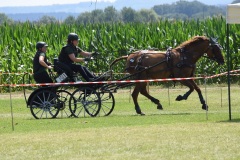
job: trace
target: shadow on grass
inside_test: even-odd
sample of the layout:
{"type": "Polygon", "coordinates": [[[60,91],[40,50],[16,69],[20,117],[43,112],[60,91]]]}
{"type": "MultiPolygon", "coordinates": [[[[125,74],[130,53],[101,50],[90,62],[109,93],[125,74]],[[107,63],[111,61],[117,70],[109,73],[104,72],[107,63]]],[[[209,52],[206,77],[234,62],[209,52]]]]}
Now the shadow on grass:
{"type": "Polygon", "coordinates": [[[91,116],[85,117],[63,117],[49,118],[45,118],[35,119],[34,117],[25,119],[31,121],[38,121],[57,120],[74,119],[85,119],[102,118],[108,118],[125,117],[141,117],[158,116],[173,116],[188,115],[192,115],[192,113],[150,113],[148,114],[143,115],[137,114],[128,114],[118,115],[116,114],[107,116],[103,116],[89,117],[91,116]]]}
{"type": "Polygon", "coordinates": [[[233,119],[231,120],[219,121],[221,123],[222,122],[227,123],[225,122],[234,123],[240,123],[240,119],[233,119]]]}
{"type": "Polygon", "coordinates": [[[176,115],[191,115],[191,113],[155,113],[151,114],[139,115],[140,114],[132,115],[133,116],[163,116],[176,115]]]}

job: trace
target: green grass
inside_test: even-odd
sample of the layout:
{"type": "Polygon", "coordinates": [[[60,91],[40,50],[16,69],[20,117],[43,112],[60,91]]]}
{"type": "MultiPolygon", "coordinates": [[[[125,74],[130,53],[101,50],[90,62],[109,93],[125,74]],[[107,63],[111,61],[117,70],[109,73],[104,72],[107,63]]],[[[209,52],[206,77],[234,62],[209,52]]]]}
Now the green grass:
{"type": "Polygon", "coordinates": [[[180,102],[174,101],[177,95],[185,93],[187,89],[178,85],[176,88],[170,88],[168,97],[168,90],[161,87],[150,87],[150,94],[161,100],[164,110],[162,111],[157,110],[155,105],[148,100],[144,96],[139,96],[139,103],[146,116],[138,116],[135,112],[132,100],[129,98],[130,90],[120,90],[115,94],[116,103],[116,107],[111,115],[107,117],[83,118],[64,118],[35,120],[26,105],[21,93],[15,93],[12,95],[13,99],[13,117],[14,131],[12,131],[12,124],[10,103],[8,94],[1,95],[0,99],[1,103],[0,112],[0,155],[1,159],[84,159],[118,159],[122,160],[131,159],[218,159],[239,159],[240,155],[239,148],[240,138],[239,134],[240,130],[239,124],[240,120],[240,100],[238,96],[240,90],[239,86],[235,86],[231,87],[232,110],[232,121],[229,121],[228,108],[228,100],[227,87],[213,87],[207,86],[207,93],[203,85],[201,88],[204,96],[207,97],[209,108],[208,112],[203,111],[196,92],[192,93],[188,100],[180,102]]]}

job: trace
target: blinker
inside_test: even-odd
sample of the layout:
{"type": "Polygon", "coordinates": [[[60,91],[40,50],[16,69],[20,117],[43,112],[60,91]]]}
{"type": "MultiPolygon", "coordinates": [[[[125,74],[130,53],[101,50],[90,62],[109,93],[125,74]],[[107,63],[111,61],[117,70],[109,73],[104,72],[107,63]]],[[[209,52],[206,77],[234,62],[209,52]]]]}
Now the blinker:
{"type": "Polygon", "coordinates": [[[134,58],[130,58],[132,59],[128,60],[132,63],[134,62],[134,58]]]}

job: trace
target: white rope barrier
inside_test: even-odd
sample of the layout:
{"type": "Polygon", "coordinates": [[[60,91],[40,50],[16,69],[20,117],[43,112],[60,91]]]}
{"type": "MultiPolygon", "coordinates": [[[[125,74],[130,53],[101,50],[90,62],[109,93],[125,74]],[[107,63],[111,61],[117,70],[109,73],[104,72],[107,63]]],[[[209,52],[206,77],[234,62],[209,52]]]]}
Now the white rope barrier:
{"type": "MultiPolygon", "coordinates": [[[[1,84],[0,87],[26,87],[43,86],[59,86],[72,85],[89,84],[101,84],[124,83],[134,83],[151,82],[158,82],[175,81],[191,80],[202,79],[208,79],[223,76],[228,74],[228,72],[224,72],[222,73],[210,76],[196,77],[178,78],[172,78],[156,79],[138,80],[122,80],[104,81],[86,82],[76,82],[52,83],[48,83],[30,84],[1,84]]],[[[233,70],[229,72],[232,73],[239,72],[240,70],[233,70]]]]}

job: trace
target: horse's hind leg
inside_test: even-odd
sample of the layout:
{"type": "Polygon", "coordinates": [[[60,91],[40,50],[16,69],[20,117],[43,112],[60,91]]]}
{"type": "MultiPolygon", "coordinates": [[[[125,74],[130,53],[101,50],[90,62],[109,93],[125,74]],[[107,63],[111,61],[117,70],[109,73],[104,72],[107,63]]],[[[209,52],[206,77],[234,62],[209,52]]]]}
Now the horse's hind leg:
{"type": "Polygon", "coordinates": [[[137,83],[132,93],[133,103],[134,101],[135,109],[137,114],[146,115],[143,113],[142,112],[139,105],[137,99],[140,91],[139,88],[140,88],[137,83]]]}
{"type": "Polygon", "coordinates": [[[177,96],[176,101],[187,100],[188,96],[194,91],[194,88],[190,81],[191,80],[187,80],[185,81],[181,81],[179,82],[188,87],[189,87],[189,91],[188,91],[183,95],[178,95],[178,98],[177,96]]]}
{"type": "Polygon", "coordinates": [[[140,93],[149,99],[154,103],[157,104],[157,109],[163,110],[161,109],[163,109],[161,103],[160,105],[160,101],[157,99],[148,94],[147,89],[146,91],[146,86],[147,84],[146,83],[142,83],[141,86],[140,93]]]}

